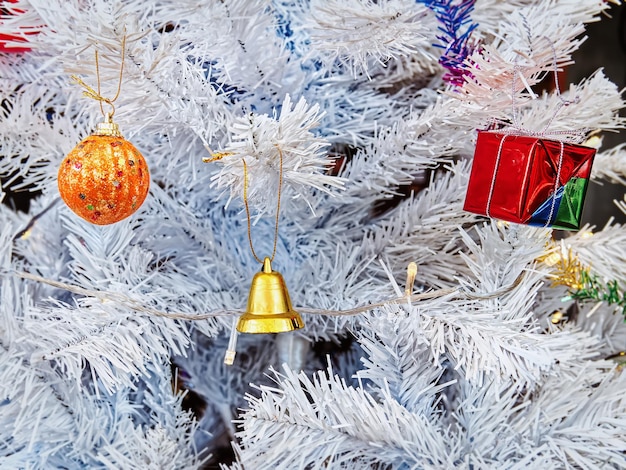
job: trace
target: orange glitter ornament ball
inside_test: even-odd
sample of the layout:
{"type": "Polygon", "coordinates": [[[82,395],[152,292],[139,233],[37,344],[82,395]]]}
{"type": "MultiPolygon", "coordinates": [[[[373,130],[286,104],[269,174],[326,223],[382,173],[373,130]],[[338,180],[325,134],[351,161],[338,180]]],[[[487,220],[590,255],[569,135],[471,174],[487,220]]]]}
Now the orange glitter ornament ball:
{"type": "Polygon", "coordinates": [[[119,221],[133,214],[141,205],[147,196],[150,180],[147,164],[144,158],[134,146],[122,137],[116,125],[107,114],[105,122],[98,125],[96,132],[81,141],[62,161],[58,174],[58,185],[61,197],[72,211],[89,222],[99,225],[108,225],[119,221]]]}

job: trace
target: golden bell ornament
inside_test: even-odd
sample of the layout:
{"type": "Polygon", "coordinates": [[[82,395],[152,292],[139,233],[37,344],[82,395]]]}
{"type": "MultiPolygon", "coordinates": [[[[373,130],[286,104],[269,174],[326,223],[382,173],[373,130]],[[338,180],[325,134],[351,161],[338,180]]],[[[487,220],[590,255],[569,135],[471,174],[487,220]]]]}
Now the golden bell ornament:
{"type": "Polygon", "coordinates": [[[264,261],[262,271],[256,274],[252,281],[246,312],[239,319],[236,327],[239,332],[246,333],[276,333],[292,331],[303,327],[304,323],[298,312],[293,310],[287,288],[282,275],[278,272],[272,271],[270,258],[266,257],[264,261]]]}

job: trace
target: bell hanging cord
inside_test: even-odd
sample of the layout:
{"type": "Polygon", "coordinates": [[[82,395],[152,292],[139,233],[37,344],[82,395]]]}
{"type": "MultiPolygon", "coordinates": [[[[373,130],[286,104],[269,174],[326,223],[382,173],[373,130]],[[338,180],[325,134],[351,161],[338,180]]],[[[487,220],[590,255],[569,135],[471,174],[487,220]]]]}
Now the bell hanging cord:
{"type": "MultiPolygon", "coordinates": [[[[277,247],[281,201],[283,180],[283,154],[281,149],[277,144],[276,146],[279,156],[279,180],[277,192],[277,197],[273,246],[272,254],[269,258],[272,263],[276,253],[277,247]]],[[[243,200],[246,212],[247,220],[247,229],[248,239],[252,254],[259,263],[264,264],[264,262],[256,253],[253,245],[251,225],[251,217],[248,196],[248,188],[249,180],[248,169],[246,161],[242,157],[244,185],[243,190],[243,200]]]]}

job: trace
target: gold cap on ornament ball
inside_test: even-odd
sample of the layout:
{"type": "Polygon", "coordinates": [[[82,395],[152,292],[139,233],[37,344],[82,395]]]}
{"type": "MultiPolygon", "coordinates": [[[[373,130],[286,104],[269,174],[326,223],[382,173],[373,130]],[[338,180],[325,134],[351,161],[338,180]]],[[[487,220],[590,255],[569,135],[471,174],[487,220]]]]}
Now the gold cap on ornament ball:
{"type": "Polygon", "coordinates": [[[110,113],[107,113],[105,117],[105,121],[97,124],[96,130],[92,135],[118,137],[123,138],[121,133],[117,124],[113,122],[110,113]]]}

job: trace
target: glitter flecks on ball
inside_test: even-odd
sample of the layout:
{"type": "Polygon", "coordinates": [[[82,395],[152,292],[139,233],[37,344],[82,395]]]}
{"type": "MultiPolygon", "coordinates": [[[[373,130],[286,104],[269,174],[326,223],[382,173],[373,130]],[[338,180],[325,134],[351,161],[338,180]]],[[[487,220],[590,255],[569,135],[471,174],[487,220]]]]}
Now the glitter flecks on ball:
{"type": "Polygon", "coordinates": [[[139,151],[129,142],[123,138],[117,126],[107,114],[104,124],[100,123],[94,133],[80,142],[62,161],[58,174],[58,185],[61,197],[72,211],[89,222],[99,225],[113,224],[130,216],[139,208],[146,198],[149,188],[150,178],[147,163],[139,151]]]}

